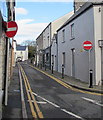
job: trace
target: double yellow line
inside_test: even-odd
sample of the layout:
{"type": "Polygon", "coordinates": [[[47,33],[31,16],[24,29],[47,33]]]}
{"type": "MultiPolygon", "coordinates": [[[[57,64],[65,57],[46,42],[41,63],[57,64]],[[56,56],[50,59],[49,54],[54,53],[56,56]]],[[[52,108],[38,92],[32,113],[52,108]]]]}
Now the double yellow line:
{"type": "Polygon", "coordinates": [[[34,96],[31,88],[27,77],[21,65],[19,64],[18,64],[22,74],[25,85],[26,90],[28,99],[30,106],[31,111],[33,118],[44,118],[42,112],[40,110],[38,105],[34,96]],[[35,109],[35,110],[34,111],[34,109],[35,109]]]}
{"type": "Polygon", "coordinates": [[[31,67],[37,70],[38,71],[39,71],[47,76],[51,78],[57,82],[62,85],[66,88],[68,88],[74,91],[83,93],[88,94],[96,95],[103,96],[103,94],[102,93],[98,93],[86,91],[75,88],[69,85],[62,81],[58,79],[53,76],[52,76],[45,72],[31,65],[28,65],[31,67]]]}

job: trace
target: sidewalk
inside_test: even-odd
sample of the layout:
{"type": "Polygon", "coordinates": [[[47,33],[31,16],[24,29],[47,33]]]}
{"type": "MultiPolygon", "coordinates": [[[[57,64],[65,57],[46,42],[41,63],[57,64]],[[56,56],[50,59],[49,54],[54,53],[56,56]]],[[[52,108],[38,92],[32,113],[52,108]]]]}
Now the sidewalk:
{"type": "Polygon", "coordinates": [[[79,88],[78,89],[87,91],[92,92],[99,93],[103,93],[103,85],[101,86],[93,85],[93,88],[89,88],[89,84],[81,81],[78,79],[76,79],[72,77],[70,77],[66,75],[65,74],[63,80],[62,78],[62,74],[56,71],[55,72],[54,70],[52,75],[52,71],[48,69],[46,69],[46,72],[45,69],[45,68],[40,69],[42,68],[38,68],[43,71],[44,71],[49,74],[52,76],[56,77],[57,78],[62,81],[63,81],[71,86],[75,88],[79,88]]]}
{"type": "Polygon", "coordinates": [[[18,118],[22,118],[22,114],[21,107],[22,109],[21,105],[20,90],[19,76],[17,65],[14,69],[13,77],[10,84],[9,88],[8,99],[8,105],[3,107],[3,119],[7,119],[11,118],[15,119],[18,118]]]}

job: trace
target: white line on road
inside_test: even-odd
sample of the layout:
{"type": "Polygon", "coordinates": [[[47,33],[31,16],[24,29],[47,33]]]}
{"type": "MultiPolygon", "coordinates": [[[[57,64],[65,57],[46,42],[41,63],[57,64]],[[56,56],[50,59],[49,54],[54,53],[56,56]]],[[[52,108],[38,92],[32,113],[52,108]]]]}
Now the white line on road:
{"type": "Polygon", "coordinates": [[[42,104],[46,104],[47,102],[40,101],[36,101],[37,103],[42,104]]]}
{"type": "Polygon", "coordinates": [[[44,98],[40,96],[33,92],[34,95],[40,98],[50,104],[58,108],[59,108],[61,107],[55,104],[56,103],[51,102],[44,98]]]}
{"type": "Polygon", "coordinates": [[[64,109],[60,109],[63,111],[68,114],[73,116],[79,119],[83,120],[83,118],[75,114],[64,109]]]}
{"type": "Polygon", "coordinates": [[[82,97],[82,99],[83,99],[90,102],[100,106],[103,107],[103,104],[100,104],[100,102],[95,100],[90,99],[88,98],[82,97]]]}
{"type": "MultiPolygon", "coordinates": [[[[40,101],[36,101],[38,104],[46,104],[48,102],[40,101]]],[[[34,101],[32,99],[31,101],[33,104],[34,101]]],[[[26,100],[29,102],[30,100],[26,100]]]]}
{"type": "Polygon", "coordinates": [[[24,95],[22,82],[22,78],[21,73],[19,68],[19,75],[20,81],[20,85],[21,97],[22,108],[22,112],[23,118],[28,118],[27,115],[26,105],[25,102],[24,95]]]}
{"type": "Polygon", "coordinates": [[[40,98],[50,104],[57,108],[60,108],[60,110],[70,115],[72,115],[72,116],[82,120],[85,120],[83,118],[73,113],[66,110],[67,109],[62,109],[61,107],[52,102],[51,102],[48,100],[40,96],[33,92],[34,95],[40,98]]]}

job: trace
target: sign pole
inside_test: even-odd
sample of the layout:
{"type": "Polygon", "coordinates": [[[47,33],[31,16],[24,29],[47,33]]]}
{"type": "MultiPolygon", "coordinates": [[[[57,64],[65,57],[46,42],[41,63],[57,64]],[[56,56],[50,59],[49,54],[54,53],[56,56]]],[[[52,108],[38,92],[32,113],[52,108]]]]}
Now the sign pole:
{"type": "Polygon", "coordinates": [[[92,42],[90,41],[85,41],[83,44],[83,48],[89,52],[89,88],[93,88],[93,84],[92,86],[93,80],[93,71],[94,70],[90,69],[91,68],[90,63],[91,65],[91,50],[93,46],[92,47],[92,42]]]}
{"type": "Polygon", "coordinates": [[[91,50],[90,48],[89,53],[89,88],[93,88],[93,70],[91,68],[90,70],[91,66],[90,68],[91,60],[91,50]]]}

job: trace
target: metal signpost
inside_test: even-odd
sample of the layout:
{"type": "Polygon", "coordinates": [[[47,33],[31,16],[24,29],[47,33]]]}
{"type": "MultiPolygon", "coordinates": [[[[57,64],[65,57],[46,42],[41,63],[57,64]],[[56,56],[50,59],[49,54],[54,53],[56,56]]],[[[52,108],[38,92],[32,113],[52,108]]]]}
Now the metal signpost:
{"type": "Polygon", "coordinates": [[[5,32],[7,44],[6,49],[6,53],[7,53],[6,57],[7,57],[6,60],[6,79],[5,83],[6,81],[5,86],[5,94],[4,92],[5,96],[5,105],[7,105],[8,97],[8,77],[9,71],[8,70],[9,64],[9,60],[7,58],[9,58],[9,46],[10,42],[9,44],[9,38],[13,38],[16,34],[18,29],[18,27],[16,23],[17,22],[11,21],[9,22],[4,22],[4,23],[6,30],[5,32]]]}
{"type": "Polygon", "coordinates": [[[88,51],[89,51],[89,81],[90,79],[89,87],[92,88],[93,86],[93,71],[94,70],[90,69],[90,65],[91,59],[90,58],[91,50],[93,46],[91,41],[85,41],[83,44],[83,48],[88,51]]]}

